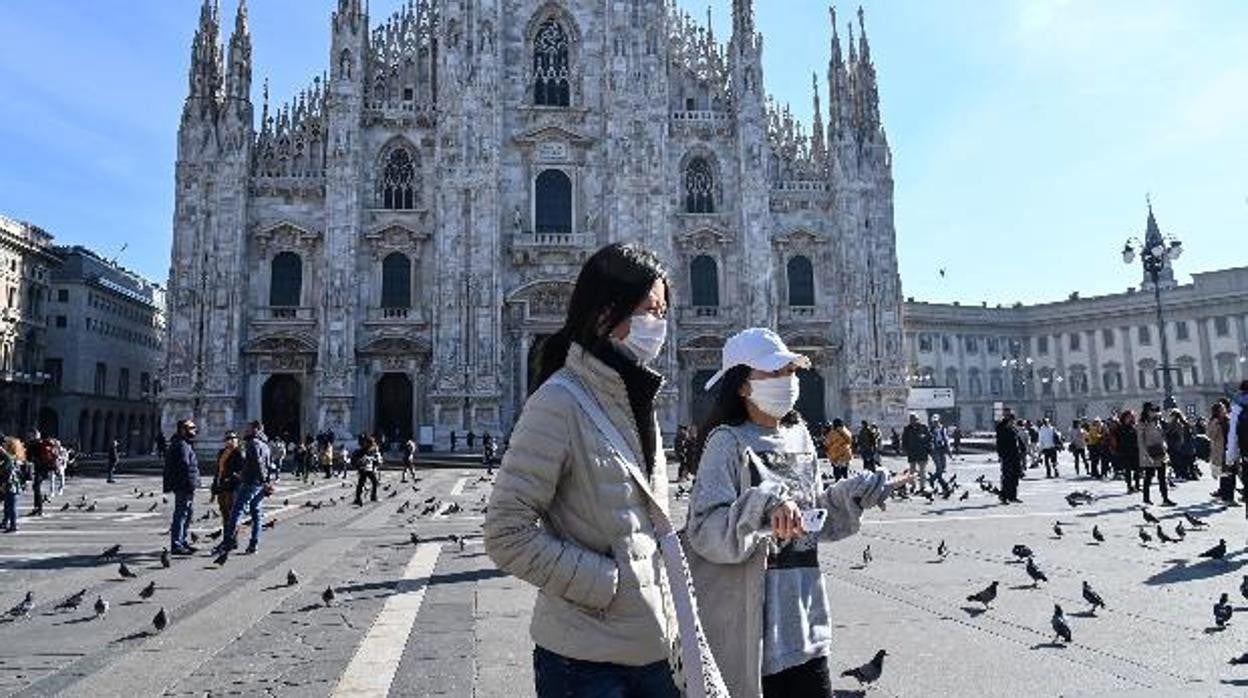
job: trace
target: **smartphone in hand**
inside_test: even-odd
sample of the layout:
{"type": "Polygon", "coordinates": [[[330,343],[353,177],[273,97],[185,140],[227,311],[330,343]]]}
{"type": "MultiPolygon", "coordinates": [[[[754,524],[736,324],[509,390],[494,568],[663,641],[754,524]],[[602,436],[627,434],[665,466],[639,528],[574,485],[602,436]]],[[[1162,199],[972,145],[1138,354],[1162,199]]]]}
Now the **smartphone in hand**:
{"type": "Polygon", "coordinates": [[[816,508],[801,511],[802,526],[806,534],[811,534],[820,532],[825,522],[827,515],[827,510],[822,508],[816,508]]]}

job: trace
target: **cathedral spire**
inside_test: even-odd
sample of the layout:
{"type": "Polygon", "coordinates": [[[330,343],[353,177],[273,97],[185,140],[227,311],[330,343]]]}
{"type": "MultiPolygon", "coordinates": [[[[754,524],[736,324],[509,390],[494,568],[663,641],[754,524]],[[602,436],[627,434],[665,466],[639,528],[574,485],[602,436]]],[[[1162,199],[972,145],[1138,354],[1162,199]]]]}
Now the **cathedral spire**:
{"type": "Polygon", "coordinates": [[[228,63],[229,67],[226,84],[227,99],[249,102],[252,78],[252,46],[248,23],[247,0],[239,0],[235,20],[234,32],[230,37],[228,63]]]}
{"type": "Polygon", "coordinates": [[[870,50],[865,28],[864,10],[859,6],[858,14],[860,33],[858,62],[852,67],[856,74],[856,82],[861,112],[860,124],[864,137],[873,138],[876,132],[880,130],[879,102],[875,68],[870,56],[870,50]]]}
{"type": "Polygon", "coordinates": [[[820,164],[824,158],[824,134],[817,73],[812,73],[813,103],[813,119],[810,146],[810,152],[812,160],[820,164]]]}
{"type": "Polygon", "coordinates": [[[199,24],[192,43],[191,60],[189,71],[188,100],[203,99],[203,108],[213,105],[220,99],[223,81],[223,63],[220,43],[219,0],[204,0],[201,8],[199,24]]]}
{"type": "Polygon", "coordinates": [[[733,34],[744,39],[753,35],[755,31],[754,18],[754,0],[733,0],[733,34]]]}
{"type": "Polygon", "coordinates": [[[849,123],[851,97],[848,91],[848,79],[838,31],[836,8],[830,6],[829,11],[832,33],[828,74],[828,131],[827,142],[829,147],[839,139],[849,123]]]}

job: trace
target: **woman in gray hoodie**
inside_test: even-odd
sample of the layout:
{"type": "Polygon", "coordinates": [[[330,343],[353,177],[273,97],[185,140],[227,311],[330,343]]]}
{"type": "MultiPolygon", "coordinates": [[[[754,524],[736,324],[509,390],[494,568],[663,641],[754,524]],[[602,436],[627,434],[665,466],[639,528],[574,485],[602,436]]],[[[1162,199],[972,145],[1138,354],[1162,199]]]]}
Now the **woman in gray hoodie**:
{"type": "Polygon", "coordinates": [[[868,472],[824,486],[815,445],[804,422],[794,409],[799,393],[797,369],[810,366],[807,358],[789,351],[777,334],[765,328],[750,328],[730,338],[724,347],[723,368],[705,386],[720,385],[717,401],[706,429],[706,440],[689,503],[689,518],[685,531],[689,562],[699,598],[715,600],[701,615],[707,638],[733,698],[784,696],[820,697],[833,695],[827,660],[832,643],[829,604],[818,561],[819,537],[835,540],[857,533],[863,511],[883,504],[895,487],[910,483],[910,474],[890,480],[886,471],[868,472]]]}

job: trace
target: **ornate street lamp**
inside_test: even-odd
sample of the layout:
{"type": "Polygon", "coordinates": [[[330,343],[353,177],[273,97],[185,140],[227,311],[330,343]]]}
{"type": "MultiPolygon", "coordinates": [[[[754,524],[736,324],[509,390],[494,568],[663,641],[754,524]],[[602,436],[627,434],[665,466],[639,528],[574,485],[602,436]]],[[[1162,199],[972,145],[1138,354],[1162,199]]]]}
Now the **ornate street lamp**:
{"type": "Polygon", "coordinates": [[[1160,292],[1160,275],[1167,267],[1169,263],[1179,258],[1183,250],[1181,242],[1177,238],[1162,235],[1155,220],[1150,204],[1146,231],[1143,241],[1136,237],[1129,237],[1125,243],[1122,253],[1124,264],[1133,264],[1138,253],[1144,270],[1152,282],[1161,352],[1162,364],[1160,368],[1162,373],[1164,397],[1163,404],[1167,410],[1172,409],[1177,405],[1173,392],[1169,351],[1160,292]]]}

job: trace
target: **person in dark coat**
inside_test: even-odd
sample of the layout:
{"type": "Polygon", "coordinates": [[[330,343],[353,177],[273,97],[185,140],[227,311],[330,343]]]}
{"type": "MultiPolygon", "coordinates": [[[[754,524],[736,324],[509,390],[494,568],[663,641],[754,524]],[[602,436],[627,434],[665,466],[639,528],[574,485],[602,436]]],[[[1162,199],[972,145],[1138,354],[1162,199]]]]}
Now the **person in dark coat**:
{"type": "Polygon", "coordinates": [[[1139,445],[1135,413],[1128,409],[1120,414],[1117,425],[1113,428],[1115,449],[1114,456],[1116,466],[1123,475],[1127,485],[1127,493],[1133,493],[1139,488],[1140,466],[1139,445]]]}
{"type": "Polygon", "coordinates": [[[187,555],[197,551],[187,543],[187,534],[193,515],[193,497],[200,484],[198,461],[192,444],[197,434],[197,427],[192,420],[186,419],[178,423],[176,432],[167,449],[163,473],[163,492],[174,494],[174,506],[170,531],[170,552],[175,555],[187,555]]]}
{"type": "Polygon", "coordinates": [[[909,422],[904,428],[901,436],[902,448],[905,453],[909,466],[909,471],[917,477],[919,490],[925,491],[928,485],[927,474],[927,464],[931,453],[932,441],[931,433],[927,425],[922,422],[917,414],[912,413],[909,417],[909,422]]]}
{"type": "Polygon", "coordinates": [[[999,497],[1002,504],[1020,503],[1018,496],[1018,484],[1023,472],[1027,448],[1023,442],[1016,427],[1014,414],[1010,410],[1006,410],[996,428],[996,450],[1001,466],[1001,481],[999,497]]]}

